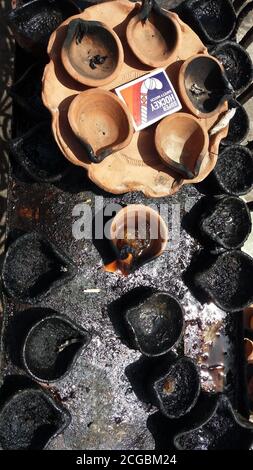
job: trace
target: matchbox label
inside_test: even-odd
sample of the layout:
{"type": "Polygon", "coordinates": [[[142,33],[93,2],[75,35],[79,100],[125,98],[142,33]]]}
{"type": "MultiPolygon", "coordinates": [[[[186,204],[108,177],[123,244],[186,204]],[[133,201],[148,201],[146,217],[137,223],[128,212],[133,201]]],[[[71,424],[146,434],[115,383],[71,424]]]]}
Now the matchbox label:
{"type": "Polygon", "coordinates": [[[178,97],[165,71],[161,69],[148,74],[115,89],[117,94],[126,104],[132,116],[134,127],[136,131],[143,129],[160,120],[164,117],[175,112],[179,111],[182,107],[178,97]]]}

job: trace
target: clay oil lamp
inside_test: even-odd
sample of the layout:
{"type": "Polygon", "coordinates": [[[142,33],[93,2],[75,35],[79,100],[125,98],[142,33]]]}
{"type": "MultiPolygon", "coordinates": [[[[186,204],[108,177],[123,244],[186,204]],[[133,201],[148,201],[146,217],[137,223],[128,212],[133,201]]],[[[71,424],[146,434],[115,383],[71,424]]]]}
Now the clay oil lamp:
{"type": "Polygon", "coordinates": [[[209,118],[220,112],[224,102],[233,94],[233,89],[225,74],[222,66],[217,59],[207,54],[198,54],[186,60],[182,65],[179,72],[179,90],[181,99],[188,110],[194,115],[200,118],[209,118]]]}
{"type": "Polygon", "coordinates": [[[223,310],[230,312],[242,310],[253,303],[253,287],[252,283],[253,269],[253,259],[246,254],[238,250],[228,251],[216,257],[206,266],[202,266],[201,271],[197,272],[194,277],[195,285],[199,287],[207,296],[209,301],[210,300],[223,310]]]}
{"type": "Polygon", "coordinates": [[[50,36],[63,21],[71,16],[78,14],[80,10],[75,1],[71,0],[55,0],[51,1],[45,0],[32,0],[34,1],[24,3],[10,12],[7,18],[7,22],[11,29],[18,44],[27,51],[37,55],[38,54],[46,53],[46,49],[50,36]]]}
{"type": "Polygon", "coordinates": [[[161,255],[166,248],[168,239],[168,231],[167,226],[162,218],[155,210],[143,205],[134,204],[126,207],[119,211],[112,221],[110,229],[110,238],[116,253],[117,260],[104,267],[107,272],[114,272],[119,270],[125,275],[129,274],[133,269],[161,255]]]}
{"type": "Polygon", "coordinates": [[[220,190],[225,193],[238,196],[246,194],[253,188],[253,155],[249,149],[241,145],[233,145],[224,147],[219,154],[217,162],[212,174],[212,176],[215,180],[220,190]]]}
{"type": "Polygon", "coordinates": [[[201,163],[208,151],[209,145],[209,137],[207,132],[198,119],[189,114],[183,113],[176,113],[163,119],[156,128],[155,137],[155,142],[156,148],[163,162],[186,179],[192,179],[198,175],[201,163]]]}
{"type": "Polygon", "coordinates": [[[95,21],[87,21],[80,19],[75,19],[69,22],[66,38],[62,48],[61,60],[68,73],[77,81],[88,86],[95,87],[106,85],[114,80],[118,76],[124,60],[124,54],[121,42],[117,35],[113,30],[103,23],[95,21]]]}
{"type": "Polygon", "coordinates": [[[228,196],[217,200],[207,212],[202,215],[199,225],[200,225],[200,230],[205,239],[212,242],[216,245],[228,250],[233,249],[237,249],[243,246],[251,231],[251,219],[250,212],[246,203],[242,200],[236,197],[228,196]]]}
{"type": "Polygon", "coordinates": [[[28,114],[32,119],[36,119],[36,121],[40,121],[50,119],[50,115],[48,111],[44,106],[42,102],[41,96],[42,88],[42,78],[45,65],[44,61],[39,61],[29,67],[21,77],[9,88],[8,93],[12,98],[14,103],[28,114]]]}
{"type": "Polygon", "coordinates": [[[245,338],[244,340],[244,344],[246,360],[247,360],[248,364],[253,364],[253,341],[248,338],[245,338]]]}
{"type": "Polygon", "coordinates": [[[54,382],[64,377],[71,369],[81,352],[83,348],[87,346],[90,340],[90,334],[85,330],[66,317],[55,313],[44,318],[33,325],[26,336],[23,347],[22,354],[22,358],[25,369],[32,377],[35,380],[41,382],[54,382]]]}
{"type": "Polygon", "coordinates": [[[39,124],[30,130],[24,135],[9,142],[9,148],[11,153],[15,158],[15,159],[25,171],[29,177],[38,182],[56,182],[66,175],[70,168],[69,164],[60,151],[53,137],[50,124],[48,122],[39,124]]]}
{"type": "Polygon", "coordinates": [[[183,316],[183,310],[177,299],[163,292],[155,292],[141,300],[137,299],[136,303],[126,308],[125,317],[129,340],[130,345],[135,349],[139,351],[146,356],[151,357],[161,356],[166,353],[179,342],[182,336],[184,323],[183,316]]]}
{"type": "Polygon", "coordinates": [[[137,4],[137,13],[129,22],[126,31],[126,35],[129,46],[136,57],[144,64],[154,68],[166,66],[176,60],[178,48],[180,45],[182,32],[176,17],[160,8],[154,0],[143,0],[141,8],[137,4]]]}
{"type": "Polygon", "coordinates": [[[253,68],[252,61],[249,54],[245,50],[243,47],[236,43],[231,41],[227,41],[211,49],[211,54],[219,60],[223,66],[226,73],[227,77],[233,88],[236,94],[238,94],[245,90],[252,80],[253,76],[253,68]]]}
{"type": "Polygon", "coordinates": [[[227,136],[222,140],[222,145],[229,145],[238,144],[242,142],[246,138],[249,131],[250,123],[248,114],[244,108],[237,100],[230,98],[228,102],[229,109],[235,109],[235,113],[229,124],[229,128],[227,136]]]}
{"type": "Polygon", "coordinates": [[[83,146],[90,161],[94,163],[99,163],[113,153],[129,145],[133,136],[133,126],[130,114],[126,106],[114,93],[98,89],[91,89],[81,93],[74,98],[69,108],[68,119],[71,127],[74,133],[83,146]]]}
{"type": "Polygon", "coordinates": [[[159,378],[154,382],[153,387],[157,405],[163,414],[169,418],[179,418],[190,412],[196,403],[200,392],[200,379],[198,369],[194,361],[186,357],[182,357],[175,362],[164,375],[159,378]]]}
{"type": "Polygon", "coordinates": [[[188,0],[179,7],[180,14],[183,20],[187,22],[191,27],[201,38],[206,44],[213,44],[222,42],[231,37],[235,29],[236,23],[236,14],[233,6],[231,0],[188,0]]]}
{"type": "Polygon", "coordinates": [[[54,437],[63,432],[65,428],[71,423],[71,417],[69,413],[66,409],[56,402],[45,392],[41,389],[37,388],[29,388],[17,392],[6,401],[0,410],[0,444],[4,450],[37,450],[45,448],[51,442],[54,437]]]}
{"type": "Polygon", "coordinates": [[[181,433],[176,436],[174,440],[175,447],[179,450],[208,450],[245,449],[249,450],[253,439],[253,424],[242,417],[234,410],[228,398],[225,395],[219,394],[215,405],[209,414],[207,418],[202,419],[202,423],[193,429],[181,433]]]}
{"type": "Polygon", "coordinates": [[[70,259],[51,243],[42,236],[35,232],[24,235],[20,237],[10,245],[7,251],[3,265],[2,276],[4,285],[7,292],[10,296],[24,303],[37,303],[47,294],[48,294],[54,289],[58,288],[73,278],[75,274],[75,267],[70,259]]]}

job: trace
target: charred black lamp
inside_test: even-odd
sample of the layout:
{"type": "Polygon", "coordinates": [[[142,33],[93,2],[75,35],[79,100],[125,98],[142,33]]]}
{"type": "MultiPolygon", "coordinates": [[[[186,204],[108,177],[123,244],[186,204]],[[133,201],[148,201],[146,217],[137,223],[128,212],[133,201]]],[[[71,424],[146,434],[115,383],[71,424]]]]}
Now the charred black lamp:
{"type": "Polygon", "coordinates": [[[0,444],[4,450],[29,450],[43,449],[49,442],[66,428],[71,423],[71,417],[68,411],[60,405],[55,402],[46,392],[41,389],[35,388],[31,388],[19,391],[9,398],[0,409],[0,444]]]}
{"type": "Polygon", "coordinates": [[[139,349],[142,353],[148,356],[159,356],[169,351],[174,345],[178,343],[182,335],[184,322],[183,319],[183,311],[181,306],[175,298],[163,292],[150,293],[150,295],[142,299],[138,299],[135,305],[126,310],[125,317],[131,344],[135,349],[139,349]]]}
{"type": "Polygon", "coordinates": [[[236,26],[236,14],[233,6],[231,0],[187,0],[182,3],[177,10],[184,21],[189,24],[194,31],[200,36],[204,43],[211,44],[221,43],[232,36],[236,26]]]}
{"type": "Polygon", "coordinates": [[[41,182],[56,182],[66,175],[70,168],[70,165],[60,151],[52,134],[51,127],[48,121],[37,125],[25,134],[10,141],[9,146],[11,153],[15,158],[18,163],[33,180],[41,182]]]}
{"type": "Polygon", "coordinates": [[[227,146],[219,153],[218,160],[214,169],[212,175],[222,192],[233,195],[239,196],[247,193],[253,188],[253,157],[252,152],[248,148],[241,145],[230,145],[232,146],[227,146]]]}
{"type": "Polygon", "coordinates": [[[200,392],[200,379],[198,369],[195,363],[190,358],[182,357],[172,365],[166,373],[161,376],[154,382],[153,387],[156,402],[163,414],[169,418],[179,418],[190,412],[190,411],[196,403],[200,392]]]}
{"type": "Polygon", "coordinates": [[[79,13],[80,9],[74,0],[35,0],[20,6],[10,12],[7,18],[7,22],[11,29],[18,44],[27,51],[37,55],[37,54],[46,53],[47,44],[51,34],[63,21],[69,17],[79,13]]]}
{"type": "Polygon", "coordinates": [[[217,306],[226,311],[232,312],[241,310],[253,303],[253,286],[252,282],[253,270],[253,259],[246,254],[238,250],[231,251],[228,251],[216,257],[214,257],[208,265],[202,267],[201,271],[195,274],[195,284],[204,292],[205,292],[209,300],[213,301],[217,306]]]}
{"type": "Polygon", "coordinates": [[[214,202],[207,212],[204,213],[200,221],[200,229],[204,237],[215,244],[215,245],[223,247],[225,249],[237,249],[241,247],[248,237],[251,231],[251,219],[250,212],[245,202],[237,197],[227,196],[214,202]]]}
{"type": "Polygon", "coordinates": [[[38,303],[45,295],[50,293],[53,289],[59,287],[67,282],[74,277],[76,271],[75,267],[69,258],[55,247],[53,244],[37,233],[34,232],[20,237],[10,245],[7,251],[3,265],[2,276],[4,285],[7,292],[11,297],[15,298],[24,303],[38,303]]]}
{"type": "Polygon", "coordinates": [[[34,379],[40,382],[53,382],[62,378],[68,373],[83,349],[90,342],[90,334],[85,330],[66,317],[60,315],[55,312],[53,315],[48,316],[37,322],[33,326],[29,331],[25,339],[22,352],[22,358],[25,369],[34,379]]]}
{"type": "Polygon", "coordinates": [[[253,440],[253,424],[241,417],[233,408],[228,398],[223,395],[219,395],[216,403],[213,409],[207,418],[204,419],[200,425],[188,431],[180,433],[175,437],[174,442],[175,445],[178,450],[205,450],[220,449],[224,450],[229,449],[249,449],[253,440]]]}

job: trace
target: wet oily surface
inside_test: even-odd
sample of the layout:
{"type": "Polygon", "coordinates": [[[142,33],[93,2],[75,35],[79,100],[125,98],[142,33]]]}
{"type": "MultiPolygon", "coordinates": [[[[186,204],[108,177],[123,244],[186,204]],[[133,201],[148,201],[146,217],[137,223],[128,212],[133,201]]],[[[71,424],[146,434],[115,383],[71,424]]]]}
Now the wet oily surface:
{"type": "MultiPolygon", "coordinates": [[[[168,203],[168,214],[164,216],[170,232],[169,250],[157,259],[143,266],[127,277],[106,272],[102,269],[103,261],[111,261],[113,256],[105,241],[75,240],[72,235],[72,224],[79,217],[72,217],[72,211],[77,203],[94,209],[95,200],[98,190],[80,174],[80,170],[73,168],[73,172],[60,183],[53,185],[28,182],[17,165],[10,181],[8,210],[10,237],[14,238],[22,233],[35,229],[45,235],[67,254],[78,266],[78,274],[72,281],[50,294],[39,306],[50,307],[65,315],[90,332],[93,338],[67,376],[58,382],[46,388],[53,396],[67,407],[72,415],[72,424],[49,445],[53,449],[153,449],[162,445],[159,435],[163,421],[155,406],[138,392],[142,385],[138,371],[138,362],[142,357],[141,352],[130,349],[120,331],[121,311],[112,317],[111,308],[112,302],[138,286],[151,286],[173,295],[182,303],[185,313],[185,334],[178,346],[178,350],[197,360],[201,376],[202,389],[210,391],[219,390],[224,387],[235,407],[243,408],[241,387],[243,388],[242,368],[238,364],[238,342],[240,345],[240,315],[228,315],[213,305],[202,304],[195,300],[182,279],[182,275],[189,265],[191,259],[200,249],[199,245],[180,224],[184,220],[184,216],[201,195],[194,187],[189,186],[172,198],[149,200],[149,203],[168,203]],[[218,323],[217,334],[222,334],[226,345],[226,352],[221,348],[219,361],[208,360],[202,365],[207,343],[211,352],[216,340],[216,335],[205,336],[218,323]],[[212,368],[223,366],[223,379],[217,381],[212,368]]],[[[17,324],[26,322],[25,309],[27,305],[7,301],[4,324],[5,340],[4,371],[9,374],[24,373],[18,361],[19,353],[13,344],[11,331],[17,331],[17,324]]],[[[126,204],[148,202],[141,194],[136,193],[117,198],[103,193],[104,201],[96,200],[97,211],[110,202],[126,204]]],[[[172,434],[176,423],[168,419],[167,426],[172,434]]]]}

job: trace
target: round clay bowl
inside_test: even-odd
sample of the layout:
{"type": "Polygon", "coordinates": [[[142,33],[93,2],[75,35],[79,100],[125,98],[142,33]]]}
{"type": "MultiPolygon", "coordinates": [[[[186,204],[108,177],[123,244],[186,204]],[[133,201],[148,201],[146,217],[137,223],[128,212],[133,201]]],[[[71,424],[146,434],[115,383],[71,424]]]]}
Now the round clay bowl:
{"type": "Polygon", "coordinates": [[[127,41],[133,53],[142,63],[155,68],[164,66],[176,59],[177,52],[181,39],[181,31],[179,23],[167,13],[160,12],[152,10],[147,20],[145,21],[141,20],[140,15],[136,15],[130,20],[126,30],[127,41]]]}
{"type": "Polygon", "coordinates": [[[202,126],[199,120],[190,114],[182,113],[177,113],[163,119],[156,128],[155,137],[155,142],[156,148],[163,162],[186,179],[192,179],[198,175],[201,162],[208,151],[209,143],[209,139],[207,131],[202,126]]]}
{"type": "Polygon", "coordinates": [[[184,104],[191,113],[198,117],[209,118],[220,112],[222,106],[227,97],[229,97],[233,91],[233,89],[226,77],[221,64],[216,58],[206,54],[199,54],[191,57],[182,64],[179,74],[179,94],[184,104]]]}
{"type": "Polygon", "coordinates": [[[79,82],[88,86],[94,87],[103,86],[109,83],[115,79],[119,73],[124,60],[124,54],[121,42],[116,33],[106,25],[100,22],[92,21],[87,21],[80,19],[75,19],[69,23],[67,35],[62,48],[61,56],[62,62],[69,75],[79,82]]]}
{"type": "Polygon", "coordinates": [[[140,263],[144,262],[159,256],[166,249],[168,238],[168,229],[166,224],[160,215],[155,210],[141,204],[134,204],[126,207],[119,211],[113,220],[110,229],[110,238],[114,246],[119,257],[129,248],[129,252],[133,255],[133,261],[140,263]]]}
{"type": "Polygon", "coordinates": [[[78,94],[69,107],[68,119],[73,132],[85,147],[89,158],[92,162],[97,163],[101,161],[107,156],[127,146],[131,141],[133,134],[133,127],[131,117],[126,106],[116,95],[111,92],[98,89],[91,89],[78,94]]]}

